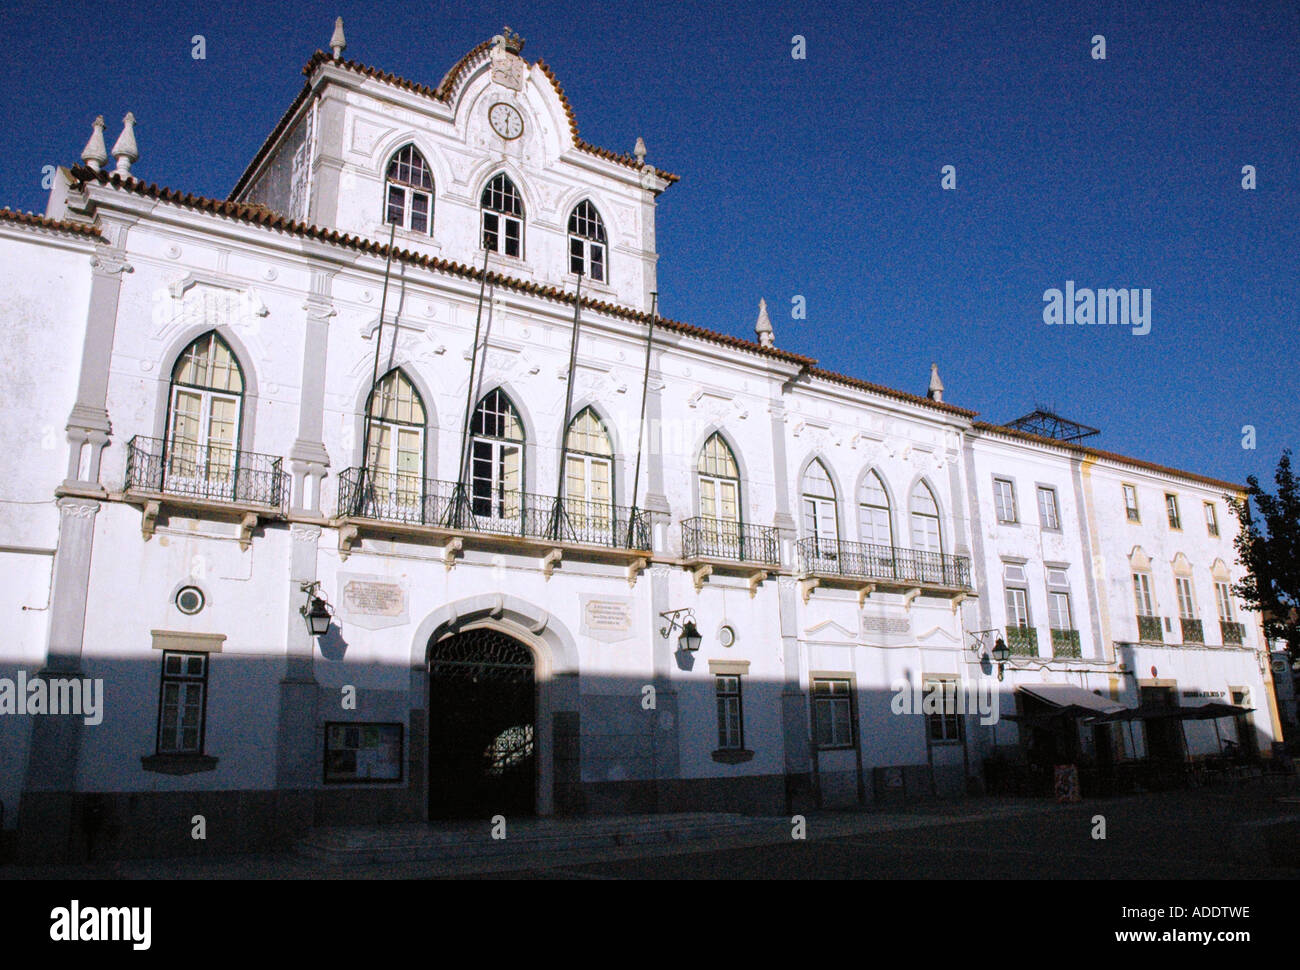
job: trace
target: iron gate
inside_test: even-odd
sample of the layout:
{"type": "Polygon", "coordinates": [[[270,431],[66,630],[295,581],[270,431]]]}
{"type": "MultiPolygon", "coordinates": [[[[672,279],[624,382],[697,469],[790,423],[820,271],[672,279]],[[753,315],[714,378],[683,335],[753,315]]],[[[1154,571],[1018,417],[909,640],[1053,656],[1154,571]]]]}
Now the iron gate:
{"type": "Polygon", "coordinates": [[[536,783],[535,723],[536,711],[533,655],[524,645],[497,630],[481,629],[456,634],[431,645],[429,660],[429,818],[512,816],[532,814],[535,809],[536,783]]]}

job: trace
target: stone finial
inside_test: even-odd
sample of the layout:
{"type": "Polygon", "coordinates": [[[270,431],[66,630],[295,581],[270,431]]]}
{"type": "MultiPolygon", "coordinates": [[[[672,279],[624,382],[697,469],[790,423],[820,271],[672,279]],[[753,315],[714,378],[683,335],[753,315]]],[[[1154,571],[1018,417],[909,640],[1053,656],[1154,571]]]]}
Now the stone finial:
{"type": "Polygon", "coordinates": [[[139,159],[139,153],[135,137],[134,128],[136,120],[132,112],[128,112],[123,119],[124,129],[112,148],[112,154],[116,161],[115,174],[126,176],[130,175],[130,166],[139,159]]]}
{"type": "Polygon", "coordinates": [[[930,400],[937,402],[942,402],[943,396],[944,386],[939,376],[937,364],[932,362],[931,369],[931,373],[927,395],[930,400]]]}
{"type": "Polygon", "coordinates": [[[774,345],[774,331],[767,310],[765,299],[760,299],[759,312],[755,327],[755,333],[760,344],[765,347],[770,347],[774,345]]]}
{"type": "Polygon", "coordinates": [[[643,165],[647,153],[645,144],[643,138],[638,135],[635,145],[633,153],[638,163],[643,165]]]}
{"type": "Polygon", "coordinates": [[[343,52],[346,48],[347,44],[344,29],[343,19],[340,15],[336,20],[332,36],[329,45],[331,47],[334,59],[341,59],[343,52]]]}
{"type": "Polygon", "coordinates": [[[103,133],[105,128],[105,122],[103,116],[97,116],[93,123],[93,131],[81,154],[81,159],[89,167],[96,172],[100,171],[102,166],[108,162],[108,156],[103,133]]]}

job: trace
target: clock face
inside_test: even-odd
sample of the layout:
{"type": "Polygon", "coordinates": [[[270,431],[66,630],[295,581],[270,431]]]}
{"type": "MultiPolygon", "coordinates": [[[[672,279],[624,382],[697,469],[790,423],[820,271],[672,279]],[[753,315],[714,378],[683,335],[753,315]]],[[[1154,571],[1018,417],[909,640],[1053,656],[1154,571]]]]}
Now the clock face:
{"type": "Polygon", "coordinates": [[[512,140],[522,135],[523,125],[523,119],[517,110],[511,105],[504,103],[497,103],[489,109],[489,121],[494,131],[504,139],[512,140]]]}

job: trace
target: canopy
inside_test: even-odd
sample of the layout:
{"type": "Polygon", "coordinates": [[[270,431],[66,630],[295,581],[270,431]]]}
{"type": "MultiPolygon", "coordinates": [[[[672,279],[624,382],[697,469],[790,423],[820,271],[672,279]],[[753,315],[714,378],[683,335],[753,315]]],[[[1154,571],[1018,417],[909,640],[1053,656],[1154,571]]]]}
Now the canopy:
{"type": "Polygon", "coordinates": [[[1078,716],[1104,716],[1125,710],[1124,706],[1110,699],[1073,685],[1059,684],[1038,684],[1034,685],[1020,685],[1017,689],[1057,709],[1054,713],[1078,716]]]}
{"type": "Polygon", "coordinates": [[[1233,717],[1251,712],[1254,709],[1218,702],[1210,702],[1202,705],[1183,707],[1162,705],[1158,706],[1151,705],[1134,708],[1126,708],[1094,718],[1094,722],[1102,723],[1138,720],[1142,721],[1167,719],[1188,720],[1206,720],[1233,717]]]}

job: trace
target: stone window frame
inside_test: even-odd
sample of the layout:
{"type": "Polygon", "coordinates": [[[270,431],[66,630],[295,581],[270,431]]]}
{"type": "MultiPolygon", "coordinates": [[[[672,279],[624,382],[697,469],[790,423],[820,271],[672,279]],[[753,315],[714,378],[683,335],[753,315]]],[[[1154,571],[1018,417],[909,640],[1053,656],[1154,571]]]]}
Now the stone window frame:
{"type": "Polygon", "coordinates": [[[722,747],[722,737],[718,737],[718,746],[712,753],[712,758],[716,763],[735,764],[752,760],[754,752],[745,746],[743,680],[749,674],[750,662],[742,660],[709,660],[709,671],[714,680],[715,699],[730,695],[717,694],[719,677],[734,677],[736,682],[736,694],[740,737],[738,747],[722,747]]]}
{"type": "MultiPolygon", "coordinates": [[[[154,754],[141,757],[143,770],[162,774],[183,775],[214,770],[219,760],[206,753],[207,706],[210,692],[211,654],[221,653],[226,637],[221,634],[152,630],[152,648],[162,653],[157,710],[154,737],[154,754]],[[198,752],[163,752],[160,748],[164,696],[167,682],[178,678],[168,676],[166,668],[168,658],[175,655],[202,655],[204,659],[198,752]]],[[[185,682],[193,682],[188,678],[184,678],[185,682]]]]}

